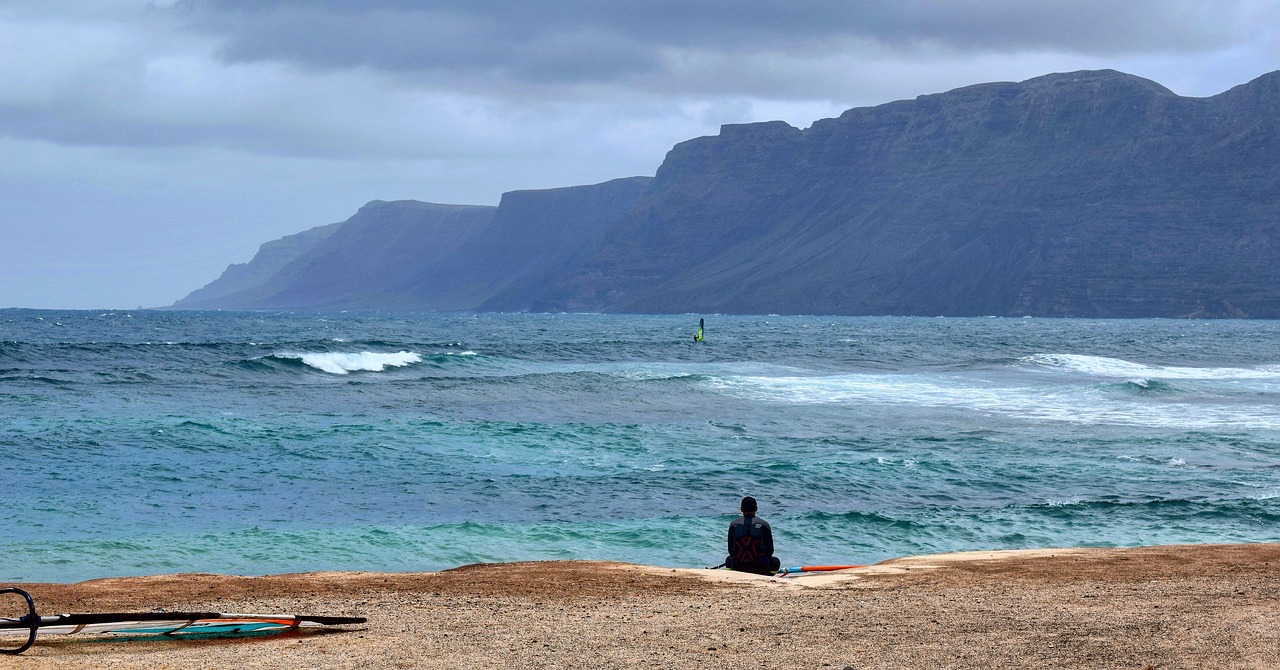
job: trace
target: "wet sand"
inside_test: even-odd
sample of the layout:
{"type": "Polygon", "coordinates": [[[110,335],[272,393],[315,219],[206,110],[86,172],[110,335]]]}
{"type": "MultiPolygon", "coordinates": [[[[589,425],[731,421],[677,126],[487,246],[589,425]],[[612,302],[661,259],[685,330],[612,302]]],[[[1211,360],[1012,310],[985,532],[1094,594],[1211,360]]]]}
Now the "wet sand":
{"type": "Polygon", "coordinates": [[[171,610],[198,610],[367,616],[369,623],[335,632],[302,632],[252,637],[186,640],[146,637],[44,636],[23,656],[0,656],[0,668],[733,668],[1248,668],[1280,668],[1280,543],[962,553],[897,559],[857,570],[776,579],[728,572],[575,561],[475,565],[437,573],[319,573],[249,577],[196,574],[96,580],[75,584],[24,584],[42,613],[171,610]]]}

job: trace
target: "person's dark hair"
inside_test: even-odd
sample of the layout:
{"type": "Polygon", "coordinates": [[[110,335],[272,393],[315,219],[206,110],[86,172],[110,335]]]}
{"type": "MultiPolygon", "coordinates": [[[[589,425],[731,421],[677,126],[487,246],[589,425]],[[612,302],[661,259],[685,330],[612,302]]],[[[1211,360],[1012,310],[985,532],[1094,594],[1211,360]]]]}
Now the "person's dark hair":
{"type": "Polygon", "coordinates": [[[745,514],[754,514],[757,510],[757,502],[752,496],[747,496],[742,499],[741,504],[741,511],[745,514]]]}

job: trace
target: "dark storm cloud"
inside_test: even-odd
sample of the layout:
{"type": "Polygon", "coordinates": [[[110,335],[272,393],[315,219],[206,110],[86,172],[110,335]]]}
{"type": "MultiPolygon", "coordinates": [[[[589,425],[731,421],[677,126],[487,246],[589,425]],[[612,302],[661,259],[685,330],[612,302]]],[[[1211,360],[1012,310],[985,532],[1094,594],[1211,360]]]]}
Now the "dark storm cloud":
{"type": "MultiPolygon", "coordinates": [[[[189,0],[181,5],[193,28],[224,38],[222,56],[231,61],[280,60],[315,68],[367,68],[455,77],[489,77],[492,84],[558,84],[641,81],[678,75],[680,54],[773,54],[790,58],[820,57],[871,44],[894,50],[930,49],[963,52],[1055,51],[1101,55],[1156,51],[1183,51],[1216,48],[1241,38],[1247,27],[1232,21],[1231,4],[1167,0],[1075,0],[1070,2],[881,0],[858,2],[747,0],[655,0],[627,3],[580,0],[500,1],[318,0],[189,0]]],[[[666,81],[665,86],[678,90],[679,81],[666,81]]]]}

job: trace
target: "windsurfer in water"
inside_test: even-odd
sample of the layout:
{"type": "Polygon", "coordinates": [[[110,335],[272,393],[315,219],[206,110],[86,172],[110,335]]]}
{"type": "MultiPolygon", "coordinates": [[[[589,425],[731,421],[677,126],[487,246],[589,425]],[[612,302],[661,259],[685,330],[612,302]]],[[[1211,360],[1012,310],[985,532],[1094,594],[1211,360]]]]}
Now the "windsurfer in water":
{"type": "Polygon", "coordinates": [[[750,496],[742,498],[740,509],[742,515],[731,523],[728,533],[728,547],[729,555],[724,563],[729,569],[758,574],[770,575],[780,570],[780,560],[773,556],[774,547],[771,528],[768,522],[755,516],[758,508],[756,500],[750,496]]]}
{"type": "Polygon", "coordinates": [[[702,342],[704,338],[703,334],[704,332],[704,319],[700,319],[699,325],[693,337],[693,342],[702,342]]]}

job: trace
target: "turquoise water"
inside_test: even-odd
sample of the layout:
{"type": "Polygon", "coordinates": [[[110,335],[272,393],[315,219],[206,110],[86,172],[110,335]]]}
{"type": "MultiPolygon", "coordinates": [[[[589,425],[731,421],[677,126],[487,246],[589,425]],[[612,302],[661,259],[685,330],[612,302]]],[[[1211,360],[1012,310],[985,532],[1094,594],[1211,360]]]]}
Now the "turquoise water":
{"type": "Polygon", "coordinates": [[[672,566],[710,566],[722,561],[725,530],[742,495],[758,497],[784,564],[868,562],[901,555],[958,550],[1280,540],[1280,322],[571,315],[457,315],[176,312],[70,312],[3,310],[0,324],[0,580],[66,582],[104,576],[198,571],[255,574],[313,570],[435,570],[474,562],[546,559],[611,559],[672,566]],[[698,317],[707,318],[706,342],[691,342],[698,317]]]}

